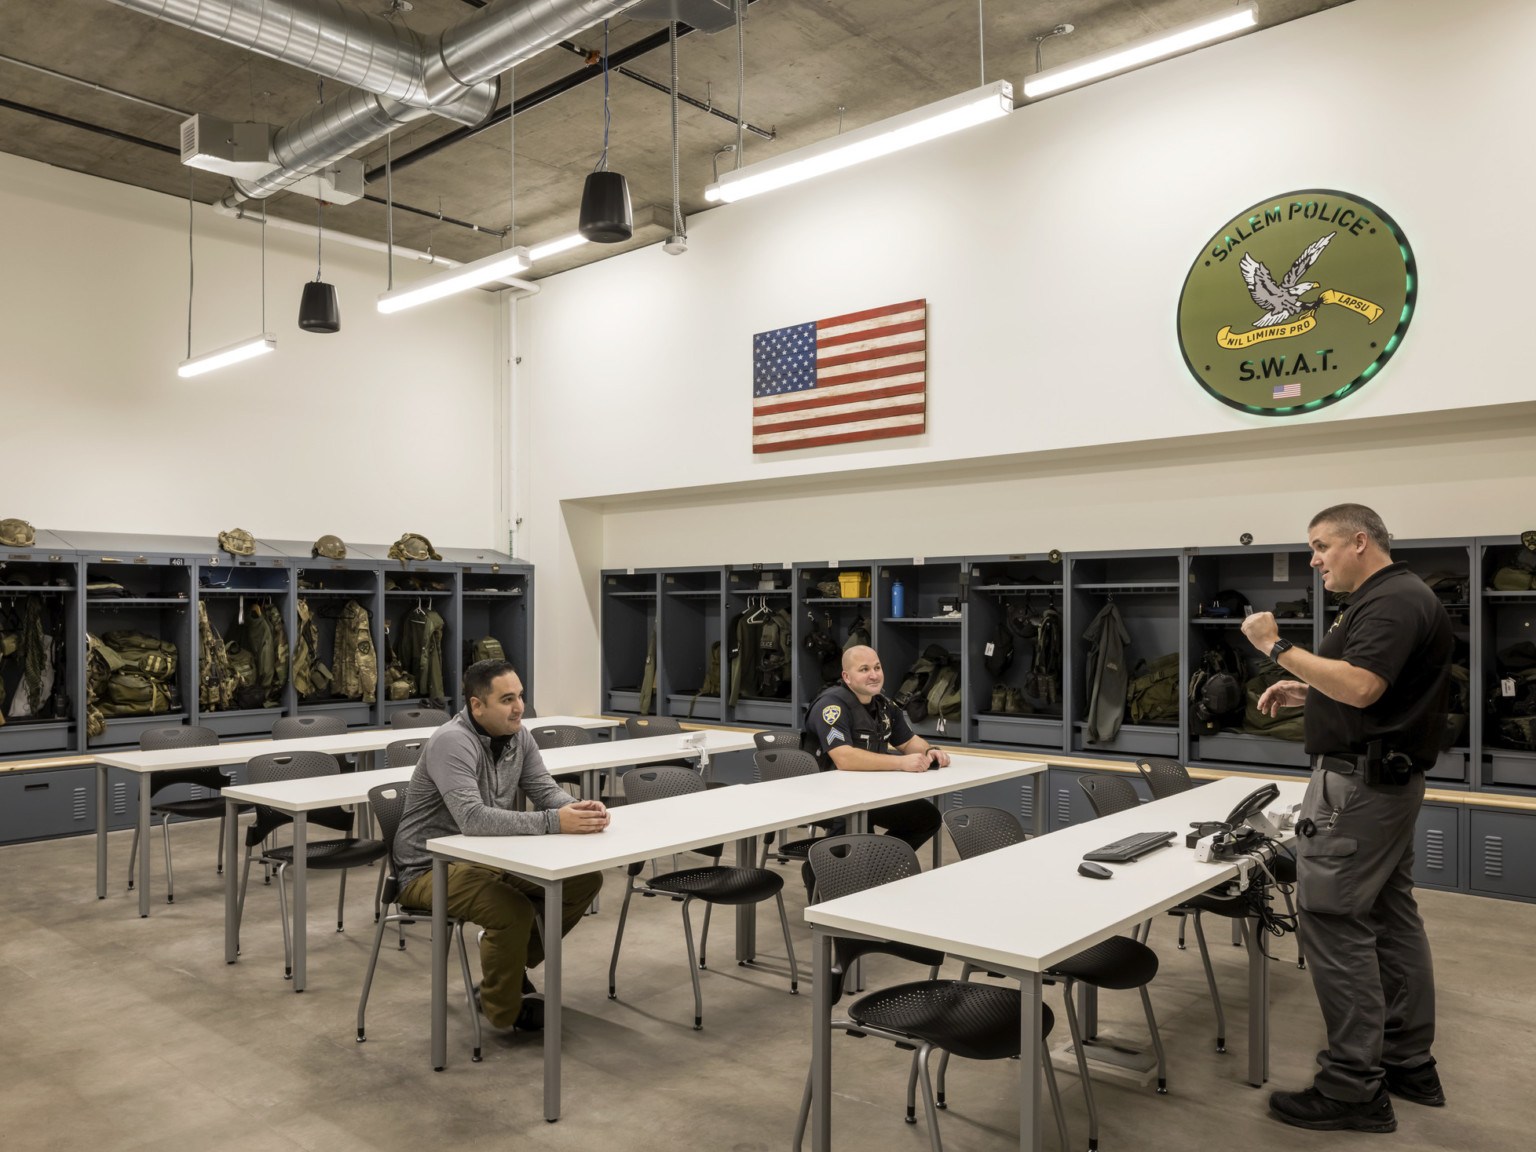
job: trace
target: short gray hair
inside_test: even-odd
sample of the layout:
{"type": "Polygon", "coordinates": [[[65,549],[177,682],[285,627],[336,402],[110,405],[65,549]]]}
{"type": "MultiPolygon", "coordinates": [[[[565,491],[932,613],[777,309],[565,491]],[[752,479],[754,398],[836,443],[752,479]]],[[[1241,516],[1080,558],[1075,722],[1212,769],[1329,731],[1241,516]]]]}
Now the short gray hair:
{"type": "Polygon", "coordinates": [[[1313,517],[1308,528],[1309,532],[1320,524],[1330,524],[1349,536],[1362,532],[1366,534],[1369,540],[1383,552],[1389,554],[1391,550],[1391,538],[1381,517],[1371,508],[1357,503],[1343,503],[1326,508],[1313,517]]]}

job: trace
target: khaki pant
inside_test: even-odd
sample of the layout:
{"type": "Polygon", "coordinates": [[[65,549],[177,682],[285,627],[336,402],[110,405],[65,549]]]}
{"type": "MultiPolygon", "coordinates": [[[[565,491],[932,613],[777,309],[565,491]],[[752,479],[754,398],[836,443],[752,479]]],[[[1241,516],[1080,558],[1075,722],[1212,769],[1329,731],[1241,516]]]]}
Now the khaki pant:
{"type": "MultiPolygon", "coordinates": [[[[544,961],[543,945],[535,926],[535,907],[541,910],[544,890],[540,885],[498,870],[471,863],[449,863],[447,914],[475,923],[486,930],[480,944],[482,980],[480,988],[482,1012],[494,1027],[511,1028],[518,1014],[523,998],[522,985],[525,970],[544,961]]],[[[565,879],[563,887],[561,935],[566,935],[579,921],[604,882],[601,874],[591,873],[565,879]]],[[[401,893],[401,902],[409,907],[432,908],[432,872],[412,880],[401,893]]]]}

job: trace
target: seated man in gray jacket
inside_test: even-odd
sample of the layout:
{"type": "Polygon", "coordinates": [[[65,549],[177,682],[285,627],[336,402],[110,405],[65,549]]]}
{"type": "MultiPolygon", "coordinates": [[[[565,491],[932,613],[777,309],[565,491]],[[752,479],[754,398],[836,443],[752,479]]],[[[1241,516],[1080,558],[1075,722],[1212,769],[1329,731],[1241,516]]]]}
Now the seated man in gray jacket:
{"type": "MultiPolygon", "coordinates": [[[[429,839],[457,834],[488,836],[597,833],[608,826],[609,814],[600,800],[574,800],[548,775],[533,736],[522,727],[523,687],[510,662],[486,659],[469,666],[464,675],[465,708],[428,739],[407,789],[405,809],[393,844],[403,904],[426,909],[432,906],[431,858],[425,846],[429,839]],[[531,812],[512,810],[518,788],[538,810],[531,812]]],[[[481,1009],[494,1027],[536,1030],[543,1026],[543,1001],[523,999],[533,989],[524,972],[543,961],[543,946],[534,923],[535,900],[543,901],[540,886],[498,870],[469,862],[449,863],[448,913],[481,925],[481,1009]]],[[[572,930],[603,884],[601,873],[590,873],[564,881],[561,935],[572,930]]]]}

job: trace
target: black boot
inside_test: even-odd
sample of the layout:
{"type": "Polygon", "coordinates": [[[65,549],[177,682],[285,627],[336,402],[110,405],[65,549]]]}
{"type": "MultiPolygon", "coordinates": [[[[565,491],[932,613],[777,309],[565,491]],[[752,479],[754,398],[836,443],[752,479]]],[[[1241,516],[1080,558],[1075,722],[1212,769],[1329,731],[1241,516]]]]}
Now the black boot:
{"type": "Polygon", "coordinates": [[[1300,1092],[1273,1092],[1270,1098],[1270,1108],[1277,1118],[1290,1125],[1311,1130],[1353,1130],[1376,1133],[1389,1133],[1396,1130],[1397,1124],[1389,1094],[1382,1088],[1370,1102],[1339,1101],[1324,1095],[1312,1086],[1300,1092]]]}
{"type": "Polygon", "coordinates": [[[1384,1065],[1386,1090],[1392,1094],[1418,1104],[1435,1107],[1444,1107],[1446,1100],[1436,1069],[1436,1061],[1432,1058],[1425,1063],[1412,1068],[1384,1065]]]}

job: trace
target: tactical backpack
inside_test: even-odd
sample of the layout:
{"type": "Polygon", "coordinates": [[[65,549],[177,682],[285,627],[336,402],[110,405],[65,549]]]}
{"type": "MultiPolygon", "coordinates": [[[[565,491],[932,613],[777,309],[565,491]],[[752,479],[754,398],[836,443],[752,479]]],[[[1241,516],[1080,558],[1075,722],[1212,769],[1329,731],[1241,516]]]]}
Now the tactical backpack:
{"type": "Polygon", "coordinates": [[[223,639],[209,621],[205,603],[200,600],[198,606],[199,648],[199,702],[201,710],[209,712],[227,710],[232,706],[235,688],[223,639]]]}
{"type": "Polygon", "coordinates": [[[113,673],[107,683],[103,697],[97,706],[104,717],[134,716],[158,714],[171,711],[171,699],[168,686],[165,682],[129,668],[113,673]]]}
{"type": "Polygon", "coordinates": [[[241,707],[272,707],[280,705],[290,672],[290,656],[280,611],[271,605],[254,604],[247,608],[245,622],[235,638],[239,639],[253,660],[255,672],[255,686],[261,688],[261,698],[257,703],[241,707]]]}
{"type": "Polygon", "coordinates": [[[907,671],[892,701],[903,710],[912,722],[919,723],[927,719],[929,712],[928,698],[940,670],[948,666],[951,658],[947,650],[937,644],[929,644],[907,671]]]}
{"type": "Polygon", "coordinates": [[[1304,738],[1304,706],[1280,707],[1273,717],[1258,711],[1257,703],[1264,691],[1281,680],[1294,677],[1265,656],[1257,659],[1257,673],[1246,681],[1244,718],[1241,730],[1246,733],[1300,743],[1304,738]]]}
{"type": "Polygon", "coordinates": [[[105,644],[116,651],[122,658],[125,664],[151,678],[163,681],[173,678],[177,664],[177,647],[173,642],[165,641],[136,630],[117,630],[106,632],[102,638],[105,644]]]}
{"type": "Polygon", "coordinates": [[[1244,685],[1240,677],[1243,670],[1240,658],[1229,646],[1222,644],[1208,649],[1202,657],[1200,667],[1192,674],[1189,686],[1191,731],[1207,735],[1216,733],[1227,727],[1242,723],[1245,701],[1244,685]]]}
{"type": "Polygon", "coordinates": [[[763,698],[780,698],[788,696],[790,688],[789,679],[792,655],[792,619],[786,609],[775,610],[763,623],[759,640],[758,693],[763,698]]]}
{"type": "Polygon", "coordinates": [[[473,664],[485,660],[493,660],[504,661],[506,658],[504,649],[500,641],[494,637],[488,636],[472,641],[469,648],[469,663],[473,664]]]}
{"type": "Polygon", "coordinates": [[[1127,687],[1127,714],[1132,724],[1175,725],[1179,717],[1179,653],[1173,652],[1159,657],[1150,662],[1140,660],[1127,687]]]}
{"type": "MultiPolygon", "coordinates": [[[[856,646],[871,646],[872,641],[869,622],[867,617],[861,615],[856,618],[850,628],[849,633],[842,647],[843,653],[856,646]]],[[[841,670],[839,666],[839,679],[841,670]]]]}
{"type": "Polygon", "coordinates": [[[105,734],[104,713],[100,705],[108,683],[114,675],[125,667],[122,657],[93,634],[87,633],[86,675],[87,679],[87,736],[93,740],[105,734]]]}
{"type": "Polygon", "coordinates": [[[393,646],[389,624],[386,620],[385,631],[386,648],[385,653],[386,661],[384,674],[386,699],[394,701],[407,699],[415,693],[414,683],[401,664],[393,646]]]}
{"type": "Polygon", "coordinates": [[[841,652],[845,649],[839,648],[834,636],[830,614],[822,613],[820,619],[815,611],[807,611],[811,624],[805,640],[806,647],[818,662],[823,686],[840,682],[841,670],[841,652]]]}
{"type": "Polygon", "coordinates": [[[1493,588],[1502,591],[1522,591],[1536,588],[1536,533],[1527,532],[1522,534],[1522,547],[1516,551],[1511,565],[1499,568],[1495,573],[1493,579],[1493,588]]]}
{"type": "Polygon", "coordinates": [[[235,639],[225,642],[226,660],[234,683],[233,706],[241,710],[258,708],[263,705],[264,693],[259,683],[258,664],[252,652],[235,639]]]}
{"type": "Polygon", "coordinates": [[[936,670],[925,700],[927,713],[945,722],[959,720],[961,716],[961,659],[957,656],[946,656],[945,662],[936,670]]]}
{"type": "Polygon", "coordinates": [[[1035,637],[1033,665],[1024,685],[1030,695],[1053,708],[1059,704],[1063,661],[1062,652],[1062,621],[1060,611],[1053,606],[1047,606],[1040,614],[1035,637]]]}
{"type": "MultiPolygon", "coordinates": [[[[377,655],[374,647],[369,613],[357,601],[349,599],[343,607],[335,629],[333,649],[332,688],[336,695],[352,700],[374,700],[377,691],[378,679],[377,655]]],[[[442,695],[440,655],[442,619],[429,609],[425,613],[436,620],[436,642],[438,646],[438,672],[434,695],[442,695]]],[[[411,615],[415,617],[423,609],[415,609],[411,615]]]]}
{"type": "Polygon", "coordinates": [[[298,627],[293,649],[293,677],[296,690],[303,700],[331,695],[332,672],[319,658],[319,635],[313,614],[306,600],[300,597],[297,602],[298,627]]]}

